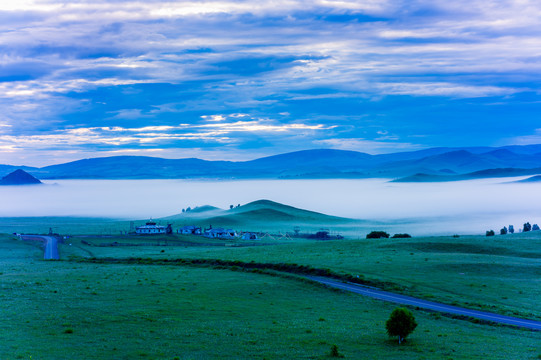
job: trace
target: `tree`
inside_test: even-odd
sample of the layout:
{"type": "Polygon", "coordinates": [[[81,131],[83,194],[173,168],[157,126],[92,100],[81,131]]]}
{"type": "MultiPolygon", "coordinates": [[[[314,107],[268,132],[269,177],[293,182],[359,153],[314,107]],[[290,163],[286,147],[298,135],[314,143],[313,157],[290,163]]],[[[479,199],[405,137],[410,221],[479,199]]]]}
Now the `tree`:
{"type": "Polygon", "coordinates": [[[230,209],[233,209],[234,207],[234,205],[230,205],[230,209]]]}
{"type": "Polygon", "coordinates": [[[490,231],[486,231],[486,236],[494,236],[495,234],[496,233],[492,230],[488,230],[490,231]]]}
{"type": "Polygon", "coordinates": [[[394,238],[411,238],[411,235],[410,235],[406,233],[397,233],[399,234],[395,234],[391,237],[394,238]]]}
{"type": "Polygon", "coordinates": [[[532,227],[530,223],[528,222],[524,224],[523,227],[523,232],[526,232],[531,231],[532,227]]]}
{"type": "Polygon", "coordinates": [[[509,233],[513,234],[514,232],[514,226],[513,225],[509,225],[509,233]]]}
{"type": "Polygon", "coordinates": [[[532,231],[539,231],[540,229],[540,227],[536,224],[535,223],[532,227],[532,231]]]}
{"type": "Polygon", "coordinates": [[[387,233],[383,231],[372,231],[365,237],[368,239],[388,238],[389,238],[390,235],[387,233]]]}
{"type": "Polygon", "coordinates": [[[500,235],[506,235],[508,231],[507,229],[508,228],[504,226],[500,231],[500,235]]]}
{"type": "Polygon", "coordinates": [[[391,314],[385,325],[387,332],[389,336],[398,336],[399,344],[410,334],[412,333],[417,326],[417,324],[413,315],[408,309],[404,308],[395,308],[391,314]]]}

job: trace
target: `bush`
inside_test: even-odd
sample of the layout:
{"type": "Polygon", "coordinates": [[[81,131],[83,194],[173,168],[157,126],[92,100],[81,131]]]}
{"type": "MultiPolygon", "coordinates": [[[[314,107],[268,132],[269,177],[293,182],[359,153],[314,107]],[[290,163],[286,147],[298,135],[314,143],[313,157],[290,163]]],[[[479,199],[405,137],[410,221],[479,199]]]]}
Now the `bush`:
{"type": "Polygon", "coordinates": [[[389,238],[390,235],[387,233],[383,231],[372,231],[365,237],[368,239],[388,238],[389,238]]]}
{"type": "Polygon", "coordinates": [[[335,358],[342,358],[345,356],[339,352],[337,345],[332,344],[329,356],[335,358]]]}
{"type": "Polygon", "coordinates": [[[406,233],[402,234],[395,234],[391,237],[394,238],[411,238],[412,236],[406,233]]]}
{"type": "Polygon", "coordinates": [[[395,308],[391,314],[389,319],[385,322],[386,329],[389,336],[398,336],[399,344],[410,334],[412,333],[417,326],[417,324],[413,315],[408,309],[404,308],[395,308]]]}

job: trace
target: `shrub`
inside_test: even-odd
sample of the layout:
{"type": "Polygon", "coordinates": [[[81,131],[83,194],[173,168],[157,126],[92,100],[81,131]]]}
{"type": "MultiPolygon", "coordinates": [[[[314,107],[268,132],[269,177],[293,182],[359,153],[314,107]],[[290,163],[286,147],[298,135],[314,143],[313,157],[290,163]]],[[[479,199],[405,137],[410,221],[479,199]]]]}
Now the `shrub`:
{"type": "Polygon", "coordinates": [[[388,238],[389,238],[390,235],[387,233],[383,231],[372,231],[365,237],[368,239],[388,238]]]}
{"type": "Polygon", "coordinates": [[[412,236],[406,233],[402,234],[398,233],[400,234],[395,234],[391,237],[394,238],[411,238],[412,236]]]}
{"type": "Polygon", "coordinates": [[[389,336],[398,336],[399,344],[410,334],[412,333],[417,326],[417,324],[413,315],[408,309],[404,308],[395,308],[391,314],[389,319],[385,322],[386,329],[389,336]]]}
{"type": "Polygon", "coordinates": [[[337,345],[333,344],[331,347],[330,353],[329,356],[331,357],[338,358],[342,358],[345,356],[339,352],[337,345]]]}

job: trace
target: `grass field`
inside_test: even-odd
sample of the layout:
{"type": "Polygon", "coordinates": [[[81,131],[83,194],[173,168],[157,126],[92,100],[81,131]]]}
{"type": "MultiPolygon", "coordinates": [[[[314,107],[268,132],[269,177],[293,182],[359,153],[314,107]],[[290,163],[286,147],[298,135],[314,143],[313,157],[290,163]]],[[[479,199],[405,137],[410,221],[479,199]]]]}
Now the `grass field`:
{"type": "Polygon", "coordinates": [[[60,246],[61,261],[44,261],[40,243],[22,242],[9,235],[0,235],[0,308],[3,319],[0,323],[0,359],[70,359],[74,358],[157,359],[276,359],[293,358],[326,359],[334,343],[347,358],[435,359],[541,359],[541,333],[473,323],[415,310],[419,326],[404,346],[399,346],[385,335],[384,323],[395,305],[332,290],[291,278],[205,267],[137,264],[97,264],[77,261],[82,258],[220,259],[264,263],[282,263],[306,265],[377,282],[385,282],[392,290],[437,301],[511,315],[541,320],[541,231],[502,236],[416,237],[409,239],[383,239],[367,240],[359,234],[371,225],[302,210],[271,202],[261,201],[230,210],[205,209],[160,220],[177,228],[184,225],[233,227],[237,230],[266,231],[276,234],[291,230],[300,224],[303,231],[316,231],[322,227],[347,235],[343,240],[322,241],[274,236],[258,241],[221,240],[192,236],[124,236],[131,226],[130,221],[80,218],[0,218],[0,232],[47,233],[51,230],[69,237],[60,246]]]}
{"type": "MultiPolygon", "coordinates": [[[[44,261],[39,246],[0,236],[0,251],[4,257],[0,265],[0,306],[2,317],[0,324],[0,359],[102,359],[106,358],[125,359],[144,358],[153,359],[283,359],[287,358],[326,359],[334,343],[345,358],[358,359],[538,359],[541,354],[539,333],[503,327],[495,327],[451,319],[421,311],[414,311],[419,326],[404,345],[400,346],[385,335],[384,323],[395,306],[355,295],[339,292],[291,279],[266,275],[226,270],[177,266],[127,265],[120,264],[102,265],[64,261],[44,261]]],[[[151,256],[188,255],[216,255],[215,248],[175,247],[93,248],[110,255],[126,255],[130,251],[139,251],[151,256]]],[[[256,257],[271,249],[276,252],[281,246],[227,249],[241,252],[234,256],[249,256],[245,252],[256,251],[256,257]]],[[[83,250],[64,243],[61,250],[63,256],[83,250]]]]}
{"type": "Polygon", "coordinates": [[[76,248],[63,246],[64,253],[88,257],[93,256],[169,258],[199,258],[281,263],[292,263],[330,269],[336,272],[381,281],[389,281],[401,286],[404,293],[456,305],[530,318],[541,319],[541,233],[533,233],[490,237],[479,236],[447,237],[417,237],[410,239],[345,240],[322,241],[292,240],[278,245],[245,247],[217,246],[213,247],[189,246],[146,246],[113,248],[81,246],[76,248]]]}

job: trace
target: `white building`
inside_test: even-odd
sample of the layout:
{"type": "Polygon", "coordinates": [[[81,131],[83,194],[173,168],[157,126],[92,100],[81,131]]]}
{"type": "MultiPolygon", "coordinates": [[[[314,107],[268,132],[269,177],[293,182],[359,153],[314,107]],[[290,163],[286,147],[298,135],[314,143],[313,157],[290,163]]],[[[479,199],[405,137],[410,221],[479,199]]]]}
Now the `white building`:
{"type": "Polygon", "coordinates": [[[212,228],[204,231],[204,236],[211,238],[215,238],[230,239],[236,238],[238,236],[236,232],[235,231],[231,229],[216,228],[212,228]]]}
{"type": "Polygon", "coordinates": [[[200,227],[192,226],[185,226],[177,231],[179,232],[177,233],[186,234],[190,234],[201,235],[201,229],[200,227]]]}
{"type": "Polygon", "coordinates": [[[242,234],[242,239],[245,240],[259,240],[259,238],[257,234],[255,233],[245,232],[247,233],[242,234]]]}
{"type": "Polygon", "coordinates": [[[139,234],[166,234],[167,228],[166,230],[166,226],[158,225],[154,222],[150,221],[144,225],[136,227],[136,233],[139,234]]]}

